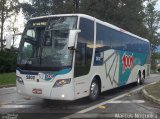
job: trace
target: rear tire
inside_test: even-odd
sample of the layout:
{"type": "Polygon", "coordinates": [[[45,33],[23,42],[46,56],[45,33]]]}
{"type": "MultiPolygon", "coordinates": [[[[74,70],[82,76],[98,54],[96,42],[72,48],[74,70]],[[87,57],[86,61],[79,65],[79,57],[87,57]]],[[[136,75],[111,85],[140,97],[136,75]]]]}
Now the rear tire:
{"type": "Polygon", "coordinates": [[[140,74],[137,74],[137,83],[136,81],[137,85],[139,85],[141,84],[141,78],[140,74]]]}
{"type": "Polygon", "coordinates": [[[89,99],[92,101],[94,101],[98,99],[100,90],[99,84],[97,79],[93,79],[92,84],[91,82],[90,90],[89,99]]]}
{"type": "Polygon", "coordinates": [[[140,85],[141,83],[141,85],[144,84],[145,80],[145,75],[144,73],[141,79],[140,85]]]}

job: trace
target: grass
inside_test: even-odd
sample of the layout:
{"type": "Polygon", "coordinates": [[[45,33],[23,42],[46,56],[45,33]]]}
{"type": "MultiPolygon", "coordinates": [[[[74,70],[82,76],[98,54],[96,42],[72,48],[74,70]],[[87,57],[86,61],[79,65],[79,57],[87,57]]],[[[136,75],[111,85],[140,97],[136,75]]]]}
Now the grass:
{"type": "Polygon", "coordinates": [[[16,74],[14,73],[3,73],[1,74],[0,75],[0,85],[14,84],[16,83],[16,74]]]}
{"type": "Polygon", "coordinates": [[[150,85],[145,88],[148,93],[153,96],[159,99],[160,99],[160,80],[158,83],[151,85],[150,85]]]}

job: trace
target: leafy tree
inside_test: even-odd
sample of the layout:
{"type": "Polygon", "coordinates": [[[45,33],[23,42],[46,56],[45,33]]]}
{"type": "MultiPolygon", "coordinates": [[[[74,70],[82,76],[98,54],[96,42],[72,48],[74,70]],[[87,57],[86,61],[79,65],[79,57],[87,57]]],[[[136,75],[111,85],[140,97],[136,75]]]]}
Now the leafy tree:
{"type": "Polygon", "coordinates": [[[143,22],[144,20],[144,14],[143,10],[144,10],[143,4],[143,0],[122,0],[122,2],[123,6],[118,10],[119,12],[117,16],[119,16],[119,21],[116,22],[120,25],[119,26],[126,30],[138,35],[142,37],[145,37],[145,35],[147,32],[147,30],[143,22]]]}
{"type": "Polygon", "coordinates": [[[8,29],[6,30],[10,31],[10,34],[12,34],[12,47],[15,47],[16,43],[15,45],[16,40],[14,35],[19,32],[19,27],[17,25],[18,18],[18,14],[16,13],[7,21],[9,22],[7,26],[8,29]]]}
{"type": "Polygon", "coordinates": [[[25,17],[25,19],[27,19],[28,20],[31,16],[35,14],[35,10],[33,6],[29,3],[21,3],[20,5],[22,9],[23,13],[25,17]]]}
{"type": "Polygon", "coordinates": [[[102,20],[107,21],[111,23],[113,23],[114,20],[113,20],[117,13],[118,8],[118,4],[120,2],[117,0],[81,0],[80,5],[80,12],[83,13],[90,15],[102,20]]]}
{"type": "Polygon", "coordinates": [[[160,28],[160,11],[157,11],[155,8],[155,6],[157,2],[157,0],[151,1],[152,0],[147,0],[148,2],[147,1],[147,6],[145,10],[145,24],[148,30],[148,32],[147,36],[151,43],[151,48],[152,52],[155,52],[156,48],[160,43],[160,36],[159,38],[160,34],[156,31],[160,28]]]}
{"type": "Polygon", "coordinates": [[[4,24],[6,20],[14,14],[14,13],[19,11],[18,0],[0,0],[0,37],[1,51],[3,51],[4,46],[4,44],[3,39],[4,41],[3,37],[4,33],[3,35],[4,29],[4,24]]]}
{"type": "Polygon", "coordinates": [[[42,0],[32,0],[32,4],[26,3],[22,3],[21,6],[23,8],[23,12],[25,13],[26,18],[40,16],[55,14],[71,13],[75,12],[74,11],[74,4],[73,0],[44,0],[46,1],[42,0]]]}
{"type": "Polygon", "coordinates": [[[144,10],[143,4],[143,0],[98,0],[82,0],[81,2],[81,6],[80,8],[82,13],[86,13],[90,15],[95,17],[113,24],[118,26],[126,30],[141,36],[146,36],[143,34],[146,34],[147,30],[143,22],[144,18],[144,14],[143,10],[144,10]]]}
{"type": "Polygon", "coordinates": [[[16,53],[12,52],[8,52],[4,51],[5,52],[0,52],[0,73],[9,72],[14,72],[16,68],[16,56],[17,58],[16,53]]]}
{"type": "Polygon", "coordinates": [[[153,52],[151,55],[151,69],[154,70],[156,69],[156,64],[157,66],[156,60],[160,59],[160,53],[156,52],[153,52]]]}

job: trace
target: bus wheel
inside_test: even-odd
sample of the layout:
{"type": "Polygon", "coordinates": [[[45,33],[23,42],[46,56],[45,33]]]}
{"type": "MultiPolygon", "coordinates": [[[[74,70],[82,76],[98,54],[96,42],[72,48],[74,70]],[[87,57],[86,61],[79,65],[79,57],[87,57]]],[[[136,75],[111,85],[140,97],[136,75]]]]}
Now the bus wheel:
{"type": "Polygon", "coordinates": [[[137,85],[140,85],[141,83],[141,77],[139,73],[137,76],[137,85]]]}
{"type": "Polygon", "coordinates": [[[143,72],[143,76],[142,76],[140,84],[142,85],[145,81],[145,74],[143,72]]]}
{"type": "Polygon", "coordinates": [[[90,92],[89,97],[91,101],[93,101],[97,99],[99,95],[99,85],[97,80],[95,79],[94,79],[91,84],[90,88],[90,92]]]}

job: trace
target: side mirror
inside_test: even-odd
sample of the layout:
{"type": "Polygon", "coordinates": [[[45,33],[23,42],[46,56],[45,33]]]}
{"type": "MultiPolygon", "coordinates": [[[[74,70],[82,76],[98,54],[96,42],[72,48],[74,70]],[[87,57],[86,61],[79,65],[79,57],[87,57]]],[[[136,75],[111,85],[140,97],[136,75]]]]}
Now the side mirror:
{"type": "Polygon", "coordinates": [[[70,30],[69,35],[68,48],[69,49],[75,49],[75,45],[77,34],[81,32],[81,30],[70,30]]]}

